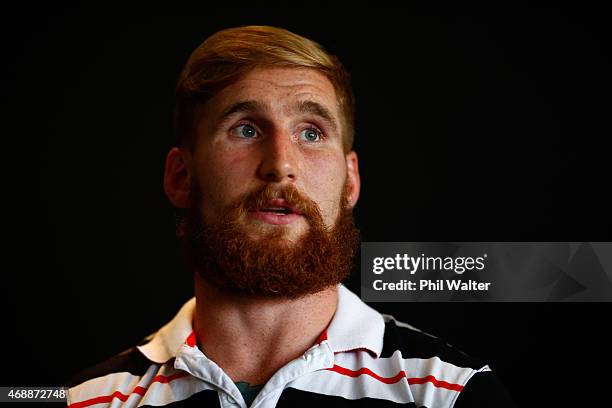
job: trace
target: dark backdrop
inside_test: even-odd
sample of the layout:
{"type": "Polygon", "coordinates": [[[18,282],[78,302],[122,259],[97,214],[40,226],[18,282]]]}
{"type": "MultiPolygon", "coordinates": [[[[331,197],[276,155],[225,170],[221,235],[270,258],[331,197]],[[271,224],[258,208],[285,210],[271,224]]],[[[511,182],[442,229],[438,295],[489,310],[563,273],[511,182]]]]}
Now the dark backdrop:
{"type": "MultiPolygon", "coordinates": [[[[2,163],[4,215],[3,356],[2,385],[56,385],[77,370],[125,349],[169,320],[192,293],[190,273],[179,260],[174,237],[173,210],[163,195],[162,182],[164,156],[172,144],[173,86],[191,50],[219,28],[250,24],[279,25],[318,41],[342,59],[352,73],[358,107],[355,148],[359,152],[363,190],[355,215],[365,241],[611,241],[608,158],[610,74],[608,23],[601,9],[505,9],[432,11],[362,7],[331,10],[329,4],[312,2],[288,6],[187,10],[180,15],[109,12],[94,9],[58,11],[21,9],[3,15],[3,102],[2,163]]],[[[487,359],[523,407],[597,403],[607,376],[597,370],[609,356],[609,304],[490,303],[486,304],[404,304],[375,304],[376,308],[442,337],[468,353],[487,359]]],[[[358,291],[357,272],[347,284],[358,291]]]]}

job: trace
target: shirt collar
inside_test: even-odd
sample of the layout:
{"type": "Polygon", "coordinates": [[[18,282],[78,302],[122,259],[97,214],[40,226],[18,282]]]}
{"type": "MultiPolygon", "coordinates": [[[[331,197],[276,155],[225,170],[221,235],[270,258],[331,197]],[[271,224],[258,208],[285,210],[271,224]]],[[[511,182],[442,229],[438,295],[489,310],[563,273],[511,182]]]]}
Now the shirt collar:
{"type": "Polygon", "coordinates": [[[326,331],[327,340],[333,352],[336,353],[359,349],[365,349],[372,353],[378,358],[382,350],[383,340],[385,325],[383,316],[378,312],[366,304],[355,294],[348,289],[343,285],[339,285],[338,293],[339,297],[337,308],[335,314],[326,331]]]}
{"type": "Polygon", "coordinates": [[[151,340],[137,348],[151,361],[162,365],[172,358],[176,357],[183,344],[188,343],[193,336],[192,318],[195,310],[196,298],[193,297],[183,305],[174,318],[155,333],[147,337],[145,340],[151,340]]]}
{"type": "MultiPolygon", "coordinates": [[[[333,352],[337,353],[364,348],[378,357],[382,350],[384,331],[385,326],[383,316],[378,312],[361,301],[357,295],[352,292],[343,285],[338,285],[338,303],[336,311],[328,327],[320,336],[318,342],[327,342],[333,352]]],[[[195,346],[195,335],[193,331],[192,321],[196,303],[195,296],[185,303],[173,319],[155,333],[145,339],[149,341],[145,344],[137,347],[151,361],[160,364],[165,363],[172,358],[177,356],[184,343],[190,346],[195,346]]]]}

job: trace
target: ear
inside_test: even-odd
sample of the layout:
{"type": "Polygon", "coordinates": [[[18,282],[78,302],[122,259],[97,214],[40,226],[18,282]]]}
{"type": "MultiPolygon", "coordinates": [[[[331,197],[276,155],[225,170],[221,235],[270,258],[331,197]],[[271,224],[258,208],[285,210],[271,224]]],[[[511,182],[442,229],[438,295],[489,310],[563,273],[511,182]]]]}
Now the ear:
{"type": "Polygon", "coordinates": [[[352,151],[346,155],[347,171],[347,176],[348,194],[347,196],[350,208],[353,208],[356,204],[358,200],[360,192],[360,177],[359,170],[357,153],[354,151],[352,151]]]}
{"type": "Polygon", "coordinates": [[[164,188],[166,195],[171,203],[176,207],[181,208],[188,208],[190,204],[189,196],[191,188],[192,175],[191,172],[191,155],[185,150],[174,147],[169,152],[166,158],[164,176],[164,188]]]}

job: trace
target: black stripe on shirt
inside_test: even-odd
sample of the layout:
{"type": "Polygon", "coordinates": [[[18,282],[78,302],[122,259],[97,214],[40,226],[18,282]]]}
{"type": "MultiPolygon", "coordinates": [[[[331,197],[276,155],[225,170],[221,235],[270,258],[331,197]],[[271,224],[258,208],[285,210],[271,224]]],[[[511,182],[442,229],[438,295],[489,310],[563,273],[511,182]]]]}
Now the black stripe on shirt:
{"type": "Polygon", "coordinates": [[[109,374],[121,372],[127,372],[135,376],[143,376],[152,363],[142,353],[137,347],[133,347],[125,351],[91,367],[85,369],[79,372],[63,385],[69,387],[73,387],[91,379],[101,377],[109,374]]]}
{"type": "Polygon", "coordinates": [[[442,339],[407,327],[398,326],[394,320],[390,320],[385,323],[385,329],[383,341],[383,347],[380,358],[390,357],[396,351],[400,351],[403,358],[419,358],[426,359],[437,357],[443,361],[459,367],[467,367],[475,369],[480,369],[488,363],[472,357],[451,345],[442,339]]]}
{"type": "Polygon", "coordinates": [[[459,396],[453,408],[488,408],[492,407],[501,408],[515,408],[515,404],[505,388],[494,373],[490,372],[479,372],[472,376],[459,396]]]}
{"type": "MultiPolygon", "coordinates": [[[[219,396],[217,390],[205,390],[198,392],[183,400],[170,403],[162,406],[168,408],[207,408],[220,407],[219,396]]],[[[145,408],[160,407],[157,405],[147,405],[149,404],[140,406],[140,408],[145,408]]]]}
{"type": "MultiPolygon", "coordinates": [[[[285,389],[281,395],[276,407],[279,408],[314,407],[330,407],[339,408],[348,407],[353,408],[357,407],[368,408],[397,408],[401,407],[414,408],[418,407],[413,403],[398,403],[391,401],[366,397],[352,400],[339,396],[333,396],[295,389],[290,387],[285,389]]],[[[417,408],[427,408],[424,405],[417,408]]]]}

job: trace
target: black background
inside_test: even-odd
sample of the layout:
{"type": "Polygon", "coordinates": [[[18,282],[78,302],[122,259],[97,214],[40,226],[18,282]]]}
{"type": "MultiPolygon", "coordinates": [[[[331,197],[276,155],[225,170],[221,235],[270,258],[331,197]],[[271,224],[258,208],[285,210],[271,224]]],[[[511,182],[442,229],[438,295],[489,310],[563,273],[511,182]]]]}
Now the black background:
{"type": "MultiPolygon", "coordinates": [[[[185,10],[178,14],[95,10],[16,10],[2,15],[3,101],[2,163],[4,215],[3,362],[1,385],[56,385],[76,371],[129,347],[165,323],[192,294],[190,271],[179,261],[174,235],[173,211],[162,190],[163,160],[172,143],[173,90],[176,78],[191,51],[210,34],[224,27],[252,24],[278,25],[315,40],[340,57],[352,73],[357,102],[356,145],[361,167],[362,193],[355,215],[365,241],[611,241],[608,158],[610,74],[608,23],[601,9],[478,9],[448,10],[376,9],[366,6],[331,9],[329,3],[310,2],[289,6],[282,2],[267,6],[185,10]]],[[[488,360],[521,406],[561,406],[597,404],[610,377],[598,370],[609,358],[610,305],[565,303],[409,304],[373,304],[378,309],[439,336],[467,352],[488,360]]],[[[357,270],[347,285],[358,291],[357,270]]]]}

